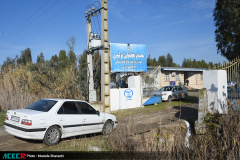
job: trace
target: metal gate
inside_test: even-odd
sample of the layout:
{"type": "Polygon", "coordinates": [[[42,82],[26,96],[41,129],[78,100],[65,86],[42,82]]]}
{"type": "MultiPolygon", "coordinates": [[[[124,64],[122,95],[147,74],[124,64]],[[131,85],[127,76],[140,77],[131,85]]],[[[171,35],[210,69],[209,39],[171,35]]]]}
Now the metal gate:
{"type": "Polygon", "coordinates": [[[240,67],[240,59],[239,57],[228,63],[224,63],[223,65],[217,67],[217,69],[222,70],[226,70],[227,74],[227,79],[228,83],[227,92],[228,96],[227,94],[228,99],[230,102],[233,109],[239,109],[240,107],[240,75],[239,71],[240,67]]]}
{"type": "Polygon", "coordinates": [[[229,82],[233,82],[237,83],[239,80],[239,71],[240,67],[239,62],[240,64],[240,59],[239,57],[237,58],[232,61],[228,63],[224,63],[223,65],[217,66],[217,69],[222,70],[226,70],[227,72],[227,81],[229,82]]]}

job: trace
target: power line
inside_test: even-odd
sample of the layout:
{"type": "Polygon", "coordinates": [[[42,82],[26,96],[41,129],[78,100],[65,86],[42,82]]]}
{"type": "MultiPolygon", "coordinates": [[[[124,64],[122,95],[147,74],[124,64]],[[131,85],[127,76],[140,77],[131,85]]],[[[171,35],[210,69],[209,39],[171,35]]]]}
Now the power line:
{"type": "Polygon", "coordinates": [[[41,26],[56,16],[65,10],[69,7],[78,0],[75,0],[73,1],[65,7],[55,14],[46,20],[36,27],[34,28],[29,32],[27,32],[29,33],[19,38],[17,41],[21,40],[22,38],[28,35],[33,32],[33,31],[41,26]]]}
{"type": "MultiPolygon", "coordinates": [[[[6,37],[9,37],[13,35],[11,34],[14,34],[18,29],[19,31],[19,27],[20,28],[29,20],[37,13],[48,3],[51,1],[47,1],[39,8],[28,18],[22,23],[12,32],[6,37]]],[[[8,38],[6,41],[9,40],[8,38]]]]}
{"type": "MultiPolygon", "coordinates": [[[[98,17],[99,16],[97,13],[96,15],[92,16],[92,21],[91,25],[92,33],[95,33],[100,35],[101,34],[100,23],[98,17]],[[95,16],[96,16],[96,19],[98,20],[95,20],[95,16]],[[95,25],[95,29],[94,27],[95,25]]],[[[99,0],[97,0],[95,1],[91,4],[90,3],[87,7],[86,5],[86,9],[87,11],[92,9],[92,7],[94,7],[96,11],[97,10],[101,8],[101,4],[99,0]]]]}
{"type": "Polygon", "coordinates": [[[19,33],[23,31],[24,29],[35,21],[50,9],[60,1],[57,1],[59,0],[55,1],[55,3],[54,3],[50,6],[44,11],[39,15],[27,24],[23,26],[23,27],[18,30],[18,32],[9,38],[3,43],[2,44],[0,47],[4,45],[6,42],[14,37],[19,33]]]}
{"type": "Polygon", "coordinates": [[[213,10],[203,9],[195,8],[183,6],[176,5],[172,4],[161,3],[157,2],[145,1],[140,0],[142,1],[136,0],[131,0],[133,1],[145,3],[154,4],[163,5],[172,7],[181,8],[195,10],[206,11],[210,12],[208,11],[212,11],[213,10]]]}

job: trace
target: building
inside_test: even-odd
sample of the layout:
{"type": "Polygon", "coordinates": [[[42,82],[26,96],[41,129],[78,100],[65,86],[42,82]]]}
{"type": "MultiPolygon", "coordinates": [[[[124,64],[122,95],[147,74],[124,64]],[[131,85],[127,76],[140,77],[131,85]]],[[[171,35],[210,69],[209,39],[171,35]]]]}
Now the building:
{"type": "Polygon", "coordinates": [[[153,66],[148,66],[147,69],[148,69],[147,72],[143,78],[143,85],[145,88],[154,87],[159,89],[159,88],[170,85],[170,82],[172,82],[172,84],[179,85],[185,85],[187,88],[192,89],[199,89],[203,88],[203,71],[207,70],[208,69],[200,68],[191,68],[171,67],[163,67],[157,66],[159,67],[153,66]],[[187,80],[189,81],[188,86],[187,86],[186,82],[187,80]]]}

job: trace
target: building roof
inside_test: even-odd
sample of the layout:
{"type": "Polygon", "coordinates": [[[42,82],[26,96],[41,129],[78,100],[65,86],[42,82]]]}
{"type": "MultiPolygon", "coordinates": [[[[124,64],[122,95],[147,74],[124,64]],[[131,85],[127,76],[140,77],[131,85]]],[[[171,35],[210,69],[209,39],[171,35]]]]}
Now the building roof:
{"type": "MultiPolygon", "coordinates": [[[[160,66],[161,70],[166,71],[204,71],[208,69],[206,68],[190,68],[176,67],[161,67],[160,66]]],[[[157,66],[147,66],[148,69],[153,69],[159,67],[157,66]]]]}

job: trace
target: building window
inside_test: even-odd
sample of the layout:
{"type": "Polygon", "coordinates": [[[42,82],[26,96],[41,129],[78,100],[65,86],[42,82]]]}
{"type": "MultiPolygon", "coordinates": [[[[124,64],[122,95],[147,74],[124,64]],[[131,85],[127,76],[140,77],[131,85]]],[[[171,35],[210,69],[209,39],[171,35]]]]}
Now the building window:
{"type": "Polygon", "coordinates": [[[175,81],[179,81],[179,75],[177,73],[175,76],[175,81]]]}
{"type": "Polygon", "coordinates": [[[166,76],[165,74],[165,81],[170,81],[170,77],[168,73],[166,76]]]}

